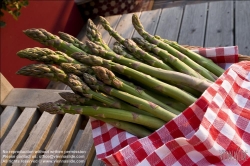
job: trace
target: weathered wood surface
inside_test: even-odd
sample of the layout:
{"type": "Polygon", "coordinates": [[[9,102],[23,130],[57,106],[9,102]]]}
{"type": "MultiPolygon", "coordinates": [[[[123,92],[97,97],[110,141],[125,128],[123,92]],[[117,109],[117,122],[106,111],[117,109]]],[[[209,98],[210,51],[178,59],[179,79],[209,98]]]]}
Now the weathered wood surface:
{"type": "MultiPolygon", "coordinates": [[[[9,161],[11,158],[12,160],[14,159],[10,157],[13,155],[16,155],[15,152],[20,150],[23,144],[29,135],[30,132],[39,117],[39,112],[35,109],[37,108],[25,108],[23,112],[22,112],[20,116],[17,120],[14,125],[11,129],[8,134],[3,141],[1,145],[1,153],[4,152],[1,155],[1,161],[6,160],[4,161],[9,161]]],[[[2,166],[7,165],[7,164],[8,163],[5,162],[1,163],[2,166]]]]}
{"type": "Polygon", "coordinates": [[[161,15],[156,32],[155,34],[160,36],[163,38],[170,40],[177,41],[179,33],[180,26],[182,18],[183,11],[183,7],[174,7],[172,8],[166,8],[162,9],[161,15]]]}
{"type": "Polygon", "coordinates": [[[234,15],[234,10],[233,1],[221,1],[217,2],[210,2],[209,5],[209,9],[207,23],[206,34],[205,47],[227,46],[230,46],[234,44],[234,38],[233,34],[234,28],[234,18],[233,13],[234,15]]]}
{"type": "Polygon", "coordinates": [[[0,99],[0,104],[1,104],[9,93],[13,88],[13,87],[4,76],[1,72],[0,75],[0,82],[1,80],[0,91],[1,94],[0,99]]]}
{"type": "Polygon", "coordinates": [[[249,9],[250,1],[235,1],[235,43],[233,44],[238,45],[240,53],[246,55],[250,55],[250,35],[249,31],[250,27],[250,11],[249,9]]]}
{"type": "Polygon", "coordinates": [[[55,132],[44,149],[46,153],[42,154],[39,165],[59,165],[61,160],[62,160],[63,156],[68,149],[69,151],[70,146],[73,142],[76,135],[79,129],[82,122],[81,115],[77,115],[65,114],[60,124],[57,128],[55,132]],[[55,155],[54,156],[52,159],[47,157],[51,155],[55,155]],[[50,161],[49,163],[45,163],[46,160],[47,162],[49,158],[50,161]],[[55,152],[53,153],[51,153],[53,151],[55,152]],[[57,152],[54,151],[59,151],[57,152]]]}
{"type": "Polygon", "coordinates": [[[16,163],[12,165],[21,166],[25,166],[32,165],[32,161],[37,160],[39,157],[37,152],[40,150],[44,149],[46,144],[48,143],[48,141],[52,134],[54,132],[60,121],[59,115],[52,115],[46,112],[43,112],[40,118],[36,124],[35,124],[23,146],[20,151],[24,152],[26,153],[21,153],[17,155],[17,158],[22,158],[21,156],[25,155],[26,156],[26,160],[30,161],[30,163],[16,163]]]}
{"type": "MultiPolygon", "coordinates": [[[[79,136],[79,140],[74,144],[72,146],[70,149],[70,151],[82,151],[84,152],[80,154],[83,155],[84,162],[78,163],[70,163],[69,165],[71,166],[86,165],[84,164],[89,165],[93,159],[94,155],[89,153],[93,148],[93,144],[92,131],[90,121],[89,121],[85,127],[83,131],[79,136]],[[89,151],[86,151],[87,150],[89,151]]],[[[67,160],[80,160],[77,158],[70,158],[67,160]]],[[[67,155],[74,155],[74,153],[70,153],[67,155]]]]}
{"type": "Polygon", "coordinates": [[[12,127],[21,113],[21,110],[14,106],[9,106],[5,108],[3,112],[0,116],[0,122],[1,126],[0,131],[1,129],[0,136],[0,145],[3,139],[4,140],[9,131],[12,127]]]}
{"type": "Polygon", "coordinates": [[[196,46],[203,46],[204,41],[204,37],[206,22],[207,10],[208,4],[206,3],[200,3],[202,4],[192,5],[187,5],[185,8],[183,16],[182,21],[178,42],[181,44],[196,46]]]}
{"type": "Polygon", "coordinates": [[[2,105],[5,106],[9,106],[28,107],[37,107],[38,104],[48,102],[52,102],[62,99],[59,94],[61,92],[72,92],[72,90],[65,90],[45,89],[34,89],[20,88],[16,88],[12,90],[3,102],[2,105]]]}

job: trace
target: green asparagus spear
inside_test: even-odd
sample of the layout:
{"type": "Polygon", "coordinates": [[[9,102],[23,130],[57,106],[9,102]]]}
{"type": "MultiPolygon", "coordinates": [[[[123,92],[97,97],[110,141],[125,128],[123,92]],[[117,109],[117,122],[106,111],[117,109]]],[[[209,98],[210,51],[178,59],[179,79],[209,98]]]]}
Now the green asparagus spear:
{"type": "Polygon", "coordinates": [[[115,38],[118,42],[125,46],[137,59],[141,59],[142,60],[146,63],[152,66],[168,70],[173,70],[171,67],[164,63],[160,60],[159,59],[152,56],[138,47],[132,40],[125,39],[118,34],[110,25],[109,23],[104,17],[100,16],[100,21],[105,30],[107,30],[111,36],[115,38]]]}
{"type": "Polygon", "coordinates": [[[92,88],[93,86],[93,90],[96,90],[104,92],[106,94],[113,96],[129,103],[140,109],[150,113],[154,115],[154,116],[167,122],[175,117],[180,113],[176,110],[173,110],[176,112],[171,112],[168,110],[164,109],[156,104],[138,97],[122,91],[116,89],[106,85],[100,81],[99,81],[93,76],[86,73],[84,73],[83,76],[85,83],[86,83],[92,88]]]}
{"type": "Polygon", "coordinates": [[[46,112],[53,114],[63,114],[67,113],[74,114],[80,114],[94,117],[109,118],[114,119],[121,120],[138,124],[155,129],[155,130],[160,128],[161,127],[165,124],[165,122],[157,118],[139,114],[120,109],[115,108],[99,107],[85,106],[73,105],[61,104],[58,102],[56,103],[50,102],[46,103],[43,103],[38,105],[39,109],[46,112]]]}
{"type": "Polygon", "coordinates": [[[154,36],[158,39],[159,39],[168,44],[172,47],[186,55],[194,61],[200,64],[208,70],[210,71],[219,77],[224,71],[220,66],[216,65],[213,61],[198,54],[180,45],[176,42],[170,41],[166,39],[163,39],[158,36],[154,36]]]}
{"type": "Polygon", "coordinates": [[[171,112],[176,113],[174,114],[178,113],[178,111],[170,107],[162,102],[151,96],[144,91],[143,90],[139,91],[133,87],[120,80],[116,77],[114,73],[106,68],[99,66],[94,66],[92,67],[97,78],[107,85],[111,85],[114,87],[130,94],[141,98],[143,99],[154,103],[165,109],[169,110],[171,112]]]}
{"type": "Polygon", "coordinates": [[[171,71],[175,70],[173,69],[168,65],[161,60],[151,55],[150,54],[139,47],[137,45],[133,40],[129,39],[125,39],[124,42],[123,41],[125,47],[138,59],[143,59],[143,61],[152,66],[167,70],[173,70],[171,71]]]}
{"type": "Polygon", "coordinates": [[[124,49],[124,45],[123,47],[119,42],[115,42],[113,45],[113,51],[118,54],[121,55],[122,55],[127,58],[135,60],[139,60],[136,58],[134,58],[134,56],[130,54],[130,53],[125,47],[124,49]]]}
{"type": "Polygon", "coordinates": [[[79,53],[74,53],[76,54],[72,54],[72,57],[80,62],[93,66],[102,66],[107,68],[111,70],[132,78],[144,84],[150,88],[154,89],[160,93],[164,95],[169,96],[179,101],[188,106],[196,101],[196,98],[195,98],[189,94],[184,91],[180,90],[180,89],[165,83],[154,78],[148,75],[128,67],[116,63],[109,60],[101,59],[103,58],[92,55],[87,56],[83,54],[79,53]]]}
{"type": "MultiPolygon", "coordinates": [[[[93,54],[100,56],[126,66],[142,72],[156,78],[169,82],[174,82],[175,85],[186,85],[187,87],[191,87],[198,90],[203,93],[210,85],[208,81],[193,77],[179,72],[173,71],[165,70],[158,68],[156,68],[146,64],[130,59],[124,57],[116,54],[115,53],[106,51],[106,50],[92,42],[86,42],[90,49],[92,50],[93,54]]],[[[74,56],[73,54],[70,56],[74,56]]],[[[73,58],[77,59],[74,57],[73,57],[73,58]]]]}
{"type": "MultiPolygon", "coordinates": [[[[147,51],[151,51],[161,57],[165,62],[169,63],[177,69],[178,71],[192,76],[203,79],[205,77],[203,77],[190,67],[184,63],[179,59],[172,55],[167,51],[158,47],[154,44],[152,44],[148,42],[144,39],[140,38],[133,38],[133,39],[139,46],[143,46],[147,51]]],[[[215,82],[215,79],[211,78],[211,81],[215,82]]]]}
{"type": "Polygon", "coordinates": [[[88,34],[86,34],[89,40],[101,46],[107,50],[110,51],[114,52],[113,51],[110,47],[109,49],[109,47],[105,42],[104,40],[103,42],[102,36],[98,30],[96,26],[91,19],[88,19],[87,26],[87,30],[86,28],[87,33],[88,34]]]}
{"type": "Polygon", "coordinates": [[[117,128],[121,129],[130,133],[140,138],[142,138],[150,135],[151,133],[152,135],[152,132],[144,127],[143,126],[128,122],[120,120],[105,118],[95,117],[95,119],[97,119],[109,124],[117,128]]]}
{"type": "Polygon", "coordinates": [[[109,23],[104,17],[100,16],[99,15],[101,25],[102,25],[105,30],[108,31],[109,34],[117,40],[115,41],[117,41],[122,44],[123,44],[123,42],[125,39],[121,36],[111,27],[109,23]]]}
{"type": "Polygon", "coordinates": [[[73,74],[67,74],[62,70],[56,67],[51,65],[39,64],[33,64],[26,66],[17,71],[17,74],[21,75],[37,77],[43,78],[47,78],[51,80],[58,81],[62,82],[69,86],[73,91],[80,94],[85,97],[90,98],[92,98],[106,104],[110,107],[117,108],[119,108],[127,110],[131,110],[131,111],[149,115],[148,113],[130,105],[126,104],[126,103],[114,98],[107,97],[100,93],[93,91],[77,76],[73,74]]]}
{"type": "Polygon", "coordinates": [[[52,65],[40,64],[30,64],[32,65],[25,66],[20,69],[15,73],[19,75],[20,75],[36,77],[41,78],[47,78],[54,81],[61,81],[63,83],[67,83],[67,74],[58,68],[52,65]]]}
{"type": "Polygon", "coordinates": [[[144,92],[154,98],[163,103],[164,103],[169,106],[181,112],[185,110],[188,107],[186,106],[182,103],[174,99],[169,97],[163,96],[159,94],[155,91],[152,91],[152,89],[148,89],[148,88],[144,86],[145,87],[141,87],[144,85],[141,84],[140,86],[136,85],[130,81],[125,80],[120,78],[117,78],[121,81],[132,87],[138,91],[138,93],[142,93],[144,92]]]}
{"type": "MultiPolygon", "coordinates": [[[[86,68],[86,65],[82,64],[64,63],[62,63],[61,66],[63,70],[67,73],[72,73],[76,75],[81,76],[85,73],[94,74],[98,77],[98,79],[108,85],[111,85],[116,88],[136,96],[152,102],[157,104],[162,107],[170,111],[173,109],[167,105],[153,97],[152,97],[143,91],[144,90],[138,91],[138,89],[133,87],[132,87],[118,79],[111,71],[105,68],[99,66],[89,67],[86,68]],[[84,69],[82,70],[78,70],[82,68],[84,69]]],[[[177,110],[172,110],[175,111],[177,110]]]]}
{"type": "Polygon", "coordinates": [[[74,45],[76,47],[87,53],[90,53],[88,48],[85,43],[84,43],[73,36],[69,34],[62,32],[58,32],[59,37],[63,40],[74,45]]]}
{"type": "MultiPolygon", "coordinates": [[[[135,14],[133,14],[132,18],[132,22],[134,27],[139,34],[145,39],[151,43],[156,45],[161,48],[168,51],[171,54],[179,59],[183,60],[186,64],[192,68],[204,77],[210,80],[211,79],[213,78],[209,71],[189,58],[185,55],[172,47],[164,42],[158,39],[152,35],[145,31],[137,15],[135,14]]],[[[220,70],[219,73],[221,73],[220,70]]]]}
{"type": "MultiPolygon", "coordinates": [[[[150,93],[146,90],[127,82],[127,81],[121,79],[117,77],[112,77],[115,75],[113,74],[108,74],[103,72],[102,74],[95,72],[92,68],[96,69],[101,67],[94,66],[94,67],[86,69],[86,66],[82,64],[64,63],[63,63],[59,66],[61,66],[63,70],[67,73],[72,73],[76,75],[81,76],[84,74],[82,73],[96,74],[97,77],[107,85],[111,85],[116,88],[142,98],[157,104],[162,107],[170,111],[174,108],[175,110],[182,111],[187,107],[182,104],[182,103],[175,101],[172,98],[171,100],[165,97],[163,97],[152,92],[150,93]],[[172,109],[170,105],[174,106],[172,109]],[[161,99],[159,101],[158,97],[159,98],[161,99]],[[83,68],[83,70],[80,69],[83,68]]],[[[110,69],[109,72],[111,72],[110,69]]]]}
{"type": "Polygon", "coordinates": [[[107,107],[107,105],[106,104],[96,100],[90,98],[84,97],[74,93],[66,92],[62,92],[58,94],[64,99],[71,104],[76,105],[92,106],[98,106],[107,107]]]}
{"type": "Polygon", "coordinates": [[[138,113],[143,114],[150,115],[152,114],[148,114],[148,113],[127,104],[122,102],[119,100],[113,98],[109,98],[99,93],[92,90],[77,76],[73,74],[68,74],[68,84],[71,89],[77,92],[79,92],[83,94],[88,94],[87,97],[90,95],[91,95],[91,99],[92,98],[99,101],[107,104],[112,107],[117,108],[119,108],[127,110],[138,113]]]}
{"type": "Polygon", "coordinates": [[[43,62],[47,64],[56,64],[58,65],[62,63],[74,63],[78,64],[81,63],[72,58],[68,56],[64,53],[60,51],[54,51],[47,48],[42,48],[36,47],[34,48],[29,48],[22,50],[18,51],[17,54],[19,57],[29,59],[29,60],[43,62]]]}
{"type": "Polygon", "coordinates": [[[82,76],[83,72],[84,73],[94,74],[94,72],[92,68],[91,67],[84,64],[67,63],[62,63],[61,65],[60,63],[60,66],[64,72],[69,73],[70,73],[74,74],[78,76],[82,76]]]}
{"type": "Polygon", "coordinates": [[[65,41],[64,41],[57,36],[52,34],[48,32],[44,29],[38,28],[40,29],[31,28],[33,29],[28,29],[22,32],[26,33],[24,34],[36,41],[40,42],[40,43],[45,45],[46,46],[50,46],[56,48],[56,49],[65,53],[69,55],[75,52],[81,52],[85,53],[82,50],[76,47],[72,44],[65,41]]]}

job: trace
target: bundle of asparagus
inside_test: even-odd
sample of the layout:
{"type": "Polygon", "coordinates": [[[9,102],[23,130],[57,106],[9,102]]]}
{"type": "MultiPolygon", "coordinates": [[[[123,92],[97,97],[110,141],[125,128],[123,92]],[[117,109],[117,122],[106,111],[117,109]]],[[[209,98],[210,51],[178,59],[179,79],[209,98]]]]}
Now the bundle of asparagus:
{"type": "Polygon", "coordinates": [[[145,31],[138,17],[134,14],[132,18],[132,22],[135,28],[142,38],[125,39],[116,32],[109,24],[105,18],[100,17],[101,23],[104,28],[113,37],[117,40],[112,49],[105,43],[95,24],[89,19],[87,29],[87,36],[89,40],[84,43],[72,36],[63,32],[59,32],[59,36],[50,33],[43,29],[30,29],[23,31],[27,36],[47,46],[54,47],[57,51],[46,48],[29,48],[21,50],[16,54],[20,57],[40,62],[42,64],[31,64],[20,69],[17,73],[21,75],[47,78],[51,80],[60,81],[67,85],[72,89],[73,93],[60,93],[62,100],[52,103],[53,102],[39,104],[39,108],[52,114],[81,114],[93,117],[127,131],[139,137],[143,137],[148,135],[153,131],[159,128],[167,122],[174,118],[189,106],[194,103],[201,94],[225,71],[209,60],[179,45],[175,42],[171,42],[158,36],[154,36],[145,31]]]}

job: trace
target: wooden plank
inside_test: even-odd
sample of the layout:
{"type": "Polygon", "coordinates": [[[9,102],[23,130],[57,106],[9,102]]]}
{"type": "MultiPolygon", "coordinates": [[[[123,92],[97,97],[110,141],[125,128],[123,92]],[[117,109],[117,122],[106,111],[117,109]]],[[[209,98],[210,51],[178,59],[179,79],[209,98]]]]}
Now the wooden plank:
{"type": "MultiPolygon", "coordinates": [[[[104,18],[109,22],[109,23],[111,27],[115,29],[117,27],[117,23],[118,24],[121,17],[121,15],[116,15],[112,16],[108,16],[104,18]]],[[[103,40],[108,44],[111,39],[111,37],[107,31],[103,28],[103,26],[99,23],[97,28],[98,28],[99,31],[102,35],[103,40]]]]}
{"type": "Polygon", "coordinates": [[[44,150],[44,154],[41,154],[38,166],[39,165],[47,166],[48,165],[59,165],[65,152],[69,149],[79,129],[82,122],[82,119],[80,115],[77,115],[65,114],[60,124],[49,142],[46,146],[44,150]],[[54,156],[53,158],[49,158],[47,157],[51,155],[55,155],[54,156]],[[53,151],[55,153],[50,153],[53,151]]]}
{"type": "MultiPolygon", "coordinates": [[[[130,13],[128,14],[123,14],[115,30],[123,37],[126,38],[131,38],[134,32],[134,28],[132,24],[132,16],[134,13],[130,13]]],[[[113,45],[116,40],[113,38],[111,38],[111,39],[108,45],[109,45],[110,48],[113,48],[113,45]]],[[[141,12],[137,12],[137,13],[134,14],[137,14],[139,17],[141,13],[141,12]]]]}
{"type": "Polygon", "coordinates": [[[0,136],[0,145],[1,143],[5,138],[8,133],[14,124],[16,120],[17,120],[21,113],[21,112],[17,107],[11,106],[7,106],[4,110],[0,117],[1,128],[0,131],[1,129],[0,136]]]}
{"type": "Polygon", "coordinates": [[[63,83],[56,81],[50,81],[47,87],[45,88],[48,89],[62,89],[60,90],[66,89],[67,85],[66,85],[63,83]]]}
{"type": "MultiPolygon", "coordinates": [[[[196,4],[200,3],[207,2],[207,0],[155,0],[152,9],[165,8],[181,7],[182,7],[188,4],[196,4]]],[[[219,1],[217,0],[209,0],[212,1],[219,1]]]]}
{"type": "Polygon", "coordinates": [[[16,163],[12,165],[15,166],[28,166],[32,164],[32,161],[36,161],[38,160],[37,156],[38,157],[36,152],[40,150],[44,149],[44,148],[55,129],[57,125],[58,125],[60,120],[59,115],[53,115],[46,112],[43,112],[43,113],[36,125],[33,128],[29,135],[21,150],[23,152],[17,155],[17,157],[18,160],[25,160],[30,162],[28,163],[16,163]],[[25,156],[25,158],[23,157],[21,156],[25,156]]]}
{"type": "Polygon", "coordinates": [[[93,161],[92,166],[105,166],[105,163],[100,160],[99,161],[95,155],[95,157],[93,161]]]}
{"type": "Polygon", "coordinates": [[[175,7],[171,8],[168,8],[162,9],[161,17],[160,18],[157,29],[155,34],[160,36],[163,38],[170,40],[177,41],[178,36],[181,22],[182,18],[183,11],[184,7],[175,7]]]}
{"type": "Polygon", "coordinates": [[[182,23],[178,40],[178,43],[181,44],[195,46],[203,46],[204,40],[205,29],[207,12],[207,8],[208,4],[206,3],[202,3],[200,4],[190,5],[186,5],[184,12],[182,23]]]}
{"type": "Polygon", "coordinates": [[[52,102],[62,99],[59,94],[61,92],[73,92],[70,90],[61,90],[43,89],[34,89],[20,88],[16,88],[14,89],[13,89],[3,102],[2,105],[9,106],[27,107],[31,108],[32,107],[37,107],[38,104],[46,102],[52,102]]]}
{"type": "MultiPolygon", "coordinates": [[[[93,141],[92,132],[91,124],[90,120],[89,120],[85,128],[81,134],[79,139],[76,144],[73,144],[70,149],[71,153],[67,154],[70,156],[74,155],[73,151],[79,151],[83,152],[78,154],[84,156],[81,158],[82,162],[80,163],[73,162],[68,164],[69,166],[88,165],[91,163],[92,157],[91,153],[91,149],[93,145],[93,141]]],[[[71,157],[73,158],[68,158],[68,160],[75,161],[80,159],[78,158],[71,157]]]]}
{"type": "MultiPolygon", "coordinates": [[[[153,35],[154,35],[156,30],[159,19],[161,13],[161,9],[156,9],[158,10],[145,11],[141,13],[140,17],[140,21],[142,24],[145,30],[149,33],[153,35]]],[[[133,37],[138,37],[142,38],[138,33],[137,31],[134,31],[133,37]]]]}
{"type": "Polygon", "coordinates": [[[235,1],[235,45],[238,45],[239,51],[240,54],[249,55],[250,55],[250,35],[249,31],[250,27],[250,11],[249,9],[250,1],[235,1]]]}
{"type": "Polygon", "coordinates": [[[217,2],[210,2],[209,5],[206,34],[205,41],[205,47],[229,46],[234,45],[234,6],[233,1],[221,1],[217,2]]]}
{"type": "Polygon", "coordinates": [[[0,100],[0,105],[2,102],[13,88],[13,87],[4,76],[1,72],[0,75],[0,79],[1,85],[0,89],[1,93],[0,100]]]}
{"type": "Polygon", "coordinates": [[[2,106],[0,104],[0,116],[2,114],[3,110],[2,106]]]}
{"type": "MultiPolygon", "coordinates": [[[[1,150],[2,155],[1,156],[1,161],[6,160],[4,161],[9,161],[9,160],[12,155],[12,154],[16,155],[15,152],[20,150],[23,144],[27,138],[33,126],[37,121],[39,117],[39,110],[38,112],[36,108],[25,108],[24,110],[12,128],[2,143],[0,148],[1,150]]],[[[7,163],[3,161],[2,166],[7,165],[7,163]]]]}

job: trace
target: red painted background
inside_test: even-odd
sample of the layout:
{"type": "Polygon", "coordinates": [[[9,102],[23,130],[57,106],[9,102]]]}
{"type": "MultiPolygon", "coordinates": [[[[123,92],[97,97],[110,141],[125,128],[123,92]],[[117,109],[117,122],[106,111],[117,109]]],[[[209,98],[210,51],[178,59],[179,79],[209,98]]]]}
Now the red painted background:
{"type": "Polygon", "coordinates": [[[33,28],[43,28],[52,33],[55,34],[59,31],[65,32],[75,36],[79,33],[84,23],[82,19],[79,11],[73,0],[58,0],[54,1],[48,0],[44,0],[40,1],[36,0],[30,0],[29,5],[21,10],[21,14],[17,21],[12,16],[7,13],[4,15],[3,19],[7,24],[5,27],[0,29],[1,33],[0,37],[1,45],[0,52],[1,58],[1,62],[0,71],[12,85],[13,87],[18,88],[44,88],[48,85],[49,81],[48,79],[36,78],[21,76],[15,74],[17,70],[26,65],[38,62],[36,62],[20,58],[15,54],[20,50],[31,47],[45,47],[37,42],[24,35],[22,31],[26,29],[33,28]]]}

